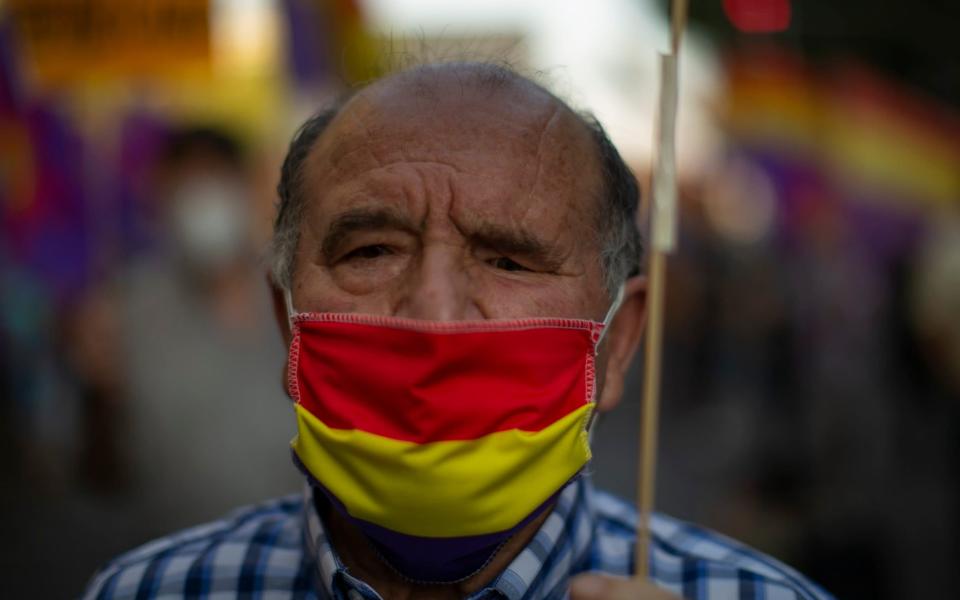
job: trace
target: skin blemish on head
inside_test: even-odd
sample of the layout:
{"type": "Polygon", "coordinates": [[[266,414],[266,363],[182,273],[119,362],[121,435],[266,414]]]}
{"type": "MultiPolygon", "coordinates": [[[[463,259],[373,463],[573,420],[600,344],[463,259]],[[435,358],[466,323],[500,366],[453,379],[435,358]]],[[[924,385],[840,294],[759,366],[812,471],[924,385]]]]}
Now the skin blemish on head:
{"type": "Polygon", "coordinates": [[[561,109],[558,104],[554,109],[544,125],[539,137],[537,144],[536,155],[538,158],[536,170],[530,189],[530,194],[533,194],[540,182],[543,172],[543,166],[544,146],[552,126],[554,126],[561,114],[561,109]]]}

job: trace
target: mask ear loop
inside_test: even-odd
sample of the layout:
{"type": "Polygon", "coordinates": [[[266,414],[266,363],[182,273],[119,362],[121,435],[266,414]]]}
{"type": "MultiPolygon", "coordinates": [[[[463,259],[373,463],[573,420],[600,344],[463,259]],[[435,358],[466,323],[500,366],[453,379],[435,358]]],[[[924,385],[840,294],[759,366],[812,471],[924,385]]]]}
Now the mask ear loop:
{"type": "Polygon", "coordinates": [[[294,317],[298,314],[293,307],[292,296],[291,292],[288,287],[284,287],[283,292],[286,309],[289,330],[292,336],[294,327],[294,317]]]}
{"type": "Polygon", "coordinates": [[[625,294],[625,284],[621,283],[617,290],[612,303],[609,308],[602,322],[603,326],[595,345],[595,352],[599,349],[599,345],[603,340],[609,326],[622,304],[625,294]]]}
{"type": "MultiPolygon", "coordinates": [[[[595,355],[598,353],[599,347],[605,335],[610,324],[621,306],[625,296],[625,284],[621,283],[605,316],[603,322],[603,327],[594,347],[595,351],[595,355]]],[[[586,427],[588,444],[591,448],[595,429],[595,425],[598,420],[598,413],[594,407],[586,427]]]]}

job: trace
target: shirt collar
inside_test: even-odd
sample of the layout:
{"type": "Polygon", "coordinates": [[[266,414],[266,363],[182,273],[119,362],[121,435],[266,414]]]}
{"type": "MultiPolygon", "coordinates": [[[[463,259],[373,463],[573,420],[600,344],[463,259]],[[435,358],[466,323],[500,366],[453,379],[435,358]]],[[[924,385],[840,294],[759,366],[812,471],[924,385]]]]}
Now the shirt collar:
{"type": "MultiPolygon", "coordinates": [[[[592,486],[588,477],[582,475],[569,484],[561,493],[552,511],[529,543],[489,585],[470,597],[474,599],[502,596],[508,600],[544,597],[559,586],[566,586],[570,575],[582,569],[577,567],[585,563],[595,532],[595,521],[591,508],[592,486]]],[[[359,596],[369,599],[379,598],[372,588],[349,573],[332,547],[315,504],[315,489],[307,484],[304,503],[307,546],[319,574],[324,593],[330,598],[351,597],[359,596]],[[341,595],[334,591],[342,587],[341,595]]]]}

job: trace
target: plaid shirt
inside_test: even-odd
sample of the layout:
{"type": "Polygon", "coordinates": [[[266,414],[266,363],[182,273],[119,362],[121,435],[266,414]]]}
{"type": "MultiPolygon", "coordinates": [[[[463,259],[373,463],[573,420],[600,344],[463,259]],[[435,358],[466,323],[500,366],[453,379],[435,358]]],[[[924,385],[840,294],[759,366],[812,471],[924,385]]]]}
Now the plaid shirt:
{"type": "MultiPolygon", "coordinates": [[[[309,490],[302,494],[239,510],[227,518],[152,542],[115,559],[96,575],[83,597],[87,599],[154,598],[224,598],[380,600],[380,596],[367,584],[350,574],[340,561],[329,542],[309,490]]],[[[472,596],[472,600],[552,599],[565,597],[571,576],[589,570],[624,576],[631,574],[637,514],[631,506],[607,494],[594,491],[588,479],[582,477],[564,489],[554,509],[534,537],[502,573],[486,587],[472,596]]],[[[825,599],[831,596],[791,568],[720,535],[662,515],[652,518],[653,544],[650,573],[656,584],[686,598],[700,600],[732,599],[803,600],[825,599]]]]}

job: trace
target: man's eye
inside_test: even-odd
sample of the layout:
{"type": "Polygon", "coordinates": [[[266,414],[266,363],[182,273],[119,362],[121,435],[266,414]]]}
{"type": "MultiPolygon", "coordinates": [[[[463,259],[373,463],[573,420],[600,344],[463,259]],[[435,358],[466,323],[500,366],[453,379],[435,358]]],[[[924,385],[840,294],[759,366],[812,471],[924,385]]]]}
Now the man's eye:
{"type": "Polygon", "coordinates": [[[490,263],[495,268],[507,271],[530,271],[527,268],[507,257],[498,257],[498,258],[491,260],[490,263]]]}
{"type": "Polygon", "coordinates": [[[357,248],[344,255],[341,260],[350,260],[355,259],[368,260],[378,258],[392,253],[390,249],[384,245],[370,245],[357,248]]]}

